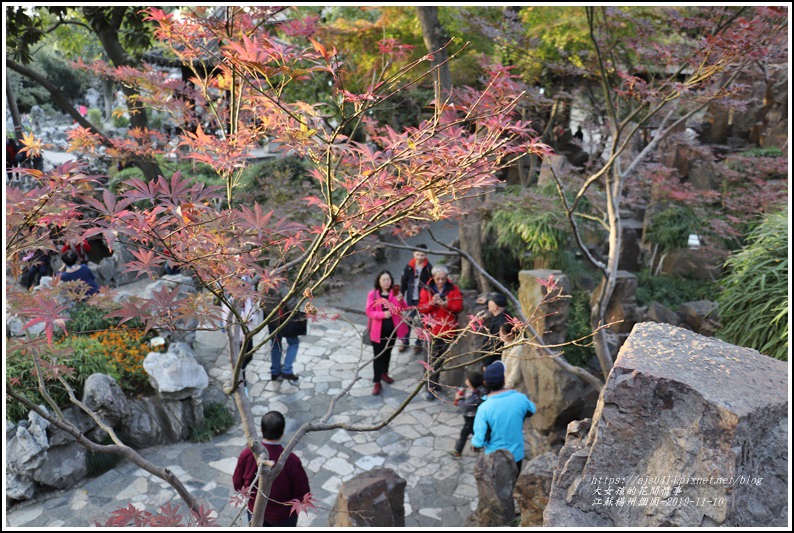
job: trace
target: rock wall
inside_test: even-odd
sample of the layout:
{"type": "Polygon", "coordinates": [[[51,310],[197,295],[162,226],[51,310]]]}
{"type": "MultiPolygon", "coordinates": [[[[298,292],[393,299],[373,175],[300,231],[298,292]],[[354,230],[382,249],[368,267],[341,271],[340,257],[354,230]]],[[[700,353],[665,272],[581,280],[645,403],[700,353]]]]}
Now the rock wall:
{"type": "Polygon", "coordinates": [[[565,447],[561,450],[548,504],[544,512],[544,525],[556,527],[614,527],[785,526],[787,522],[788,462],[788,364],[755,352],[665,324],[637,323],[621,352],[602,392],[588,432],[585,422],[571,424],[565,447]]]}

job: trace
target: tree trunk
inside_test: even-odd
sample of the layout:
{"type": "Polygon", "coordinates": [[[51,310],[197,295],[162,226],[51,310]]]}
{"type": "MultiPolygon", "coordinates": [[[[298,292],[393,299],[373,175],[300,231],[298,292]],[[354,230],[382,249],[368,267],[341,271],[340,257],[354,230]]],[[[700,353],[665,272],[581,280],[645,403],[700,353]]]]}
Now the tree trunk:
{"type": "MultiPolygon", "coordinates": [[[[117,67],[124,66],[136,66],[122,46],[119,40],[119,36],[122,23],[127,7],[116,7],[107,17],[103,11],[106,8],[84,7],[83,11],[86,18],[90,23],[104,50],[113,65],[117,67]]],[[[138,92],[131,87],[122,84],[122,90],[125,95],[130,119],[130,127],[144,130],[149,126],[145,107],[137,99],[138,92]]],[[[147,181],[155,180],[162,172],[154,159],[139,159],[134,162],[137,167],[141,169],[147,181]]]]}
{"type": "MultiPolygon", "coordinates": [[[[434,60],[434,65],[440,65],[436,73],[435,82],[435,95],[437,107],[449,97],[452,87],[451,73],[447,62],[448,56],[446,49],[441,48],[449,42],[449,36],[439,22],[437,6],[416,7],[418,16],[421,25],[423,38],[429,54],[433,54],[434,60]]],[[[480,264],[484,264],[482,254],[481,217],[475,208],[483,201],[477,197],[460,200],[459,206],[464,212],[459,228],[459,244],[461,249],[472,257],[480,264]]],[[[490,291],[490,284],[487,279],[474,269],[468,261],[462,261],[460,279],[463,280],[464,288],[474,283],[481,292],[490,291]]]]}
{"type": "Polygon", "coordinates": [[[428,6],[424,7],[417,7],[417,12],[422,30],[423,38],[428,52],[434,56],[433,66],[440,66],[436,72],[435,79],[435,94],[437,107],[448,98],[452,85],[451,73],[448,62],[448,55],[446,49],[442,47],[448,43],[450,38],[448,34],[441,25],[438,19],[438,6],[428,6]]]}
{"type": "MultiPolygon", "coordinates": [[[[6,89],[6,96],[14,127],[14,137],[19,142],[22,138],[22,128],[21,119],[10,79],[7,76],[6,89]]],[[[14,163],[12,162],[7,162],[8,166],[14,163]]]]}

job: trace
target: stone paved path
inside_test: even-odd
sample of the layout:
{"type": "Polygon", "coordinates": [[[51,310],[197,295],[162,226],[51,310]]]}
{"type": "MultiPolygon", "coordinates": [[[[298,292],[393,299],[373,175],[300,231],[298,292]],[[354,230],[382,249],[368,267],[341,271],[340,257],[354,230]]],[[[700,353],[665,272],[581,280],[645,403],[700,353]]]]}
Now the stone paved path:
{"type": "MultiPolygon", "coordinates": [[[[300,516],[298,526],[326,527],[341,483],[359,473],[378,467],[390,467],[406,480],[406,527],[460,527],[476,507],[477,499],[473,469],[476,456],[468,448],[460,460],[449,456],[462,424],[461,416],[449,401],[427,402],[420,393],[389,426],[377,432],[349,433],[343,430],[307,434],[295,449],[308,472],[312,491],[318,500],[317,509],[300,516]]],[[[260,351],[247,369],[249,392],[257,418],[269,410],[280,410],[287,418],[286,439],[304,422],[315,421],[327,412],[332,397],[351,382],[361,359],[371,357],[370,347],[361,347],[360,334],[365,325],[365,316],[350,310],[362,307],[374,275],[364,274],[341,290],[318,300],[319,308],[333,314],[334,309],[323,305],[336,305],[343,309],[340,320],[321,319],[310,324],[309,335],[303,337],[294,371],[302,378],[298,384],[269,381],[269,354],[260,351]]],[[[152,511],[177,497],[168,485],[126,461],[104,475],[83,481],[73,489],[48,493],[7,509],[5,524],[12,527],[86,527],[105,520],[111,511],[130,504],[152,511]]],[[[237,426],[206,444],[182,443],[141,450],[142,456],[177,473],[198,498],[219,512],[219,526],[230,526],[238,510],[229,505],[232,473],[238,456],[245,444],[242,430],[237,426]]],[[[395,348],[390,369],[396,383],[384,386],[382,396],[371,397],[371,366],[365,366],[348,394],[340,400],[330,421],[342,420],[357,423],[371,423],[391,413],[414,389],[423,369],[411,350],[400,354],[395,348]]],[[[230,377],[223,360],[225,337],[219,333],[198,333],[195,352],[209,370],[211,381],[221,383],[230,377]]],[[[410,253],[402,250],[386,265],[397,278],[410,253]]],[[[449,243],[452,228],[441,229],[440,233],[449,243]]],[[[410,242],[428,242],[427,238],[410,242]]]]}

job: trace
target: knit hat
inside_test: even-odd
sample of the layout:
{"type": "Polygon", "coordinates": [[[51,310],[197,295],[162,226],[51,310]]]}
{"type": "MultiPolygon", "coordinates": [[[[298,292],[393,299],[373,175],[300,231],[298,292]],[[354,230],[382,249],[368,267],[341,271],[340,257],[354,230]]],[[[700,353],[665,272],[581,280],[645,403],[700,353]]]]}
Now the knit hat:
{"type": "Polygon", "coordinates": [[[487,388],[491,390],[499,390],[504,384],[504,364],[500,361],[495,361],[486,368],[484,374],[484,383],[487,388]]]}
{"type": "Polygon", "coordinates": [[[489,300],[494,302],[497,306],[502,307],[507,307],[507,300],[505,296],[500,293],[490,293],[489,300]]]}

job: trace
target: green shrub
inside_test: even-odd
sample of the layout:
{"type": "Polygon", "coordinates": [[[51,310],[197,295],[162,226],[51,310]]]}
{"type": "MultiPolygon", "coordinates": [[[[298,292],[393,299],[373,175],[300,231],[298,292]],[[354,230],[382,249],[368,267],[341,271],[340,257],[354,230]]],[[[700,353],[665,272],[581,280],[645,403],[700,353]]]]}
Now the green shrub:
{"type": "Polygon", "coordinates": [[[522,268],[545,267],[550,268],[556,266],[560,259],[560,255],[566,250],[570,241],[570,228],[562,210],[553,207],[559,202],[555,197],[541,192],[522,191],[517,195],[514,188],[509,188],[501,198],[497,208],[491,212],[486,227],[486,232],[493,232],[496,236],[495,244],[508,250],[515,259],[520,263],[522,268]],[[539,265],[538,260],[546,264],[539,265]]]}
{"type": "Polygon", "coordinates": [[[96,108],[90,108],[87,113],[87,120],[92,124],[97,127],[101,127],[103,122],[102,118],[102,114],[100,110],[96,108]]]}
{"type": "Polygon", "coordinates": [[[234,416],[227,410],[223,403],[212,403],[204,407],[204,420],[199,424],[191,428],[188,439],[192,442],[209,442],[214,436],[222,433],[229,429],[234,424],[235,420],[234,416]]]}
{"type": "Polygon", "coordinates": [[[676,249],[686,247],[689,235],[698,232],[702,225],[696,214],[690,208],[683,206],[672,206],[652,216],[645,235],[648,241],[659,245],[663,254],[676,249]]]}
{"type": "MultiPolygon", "coordinates": [[[[56,345],[60,348],[69,348],[71,352],[58,358],[58,364],[74,370],[63,375],[65,380],[75,392],[77,398],[81,397],[84,384],[87,377],[94,373],[113,374],[113,365],[105,356],[101,343],[86,336],[78,335],[68,337],[56,345]]],[[[9,381],[19,380],[13,389],[36,404],[47,404],[38,389],[37,373],[33,358],[20,352],[11,352],[6,359],[6,376],[9,381]]],[[[64,408],[70,404],[67,392],[59,382],[47,380],[48,392],[57,405],[64,408]]],[[[6,418],[15,421],[25,419],[29,410],[21,404],[7,397],[6,402],[6,418]]],[[[42,359],[48,360],[49,356],[43,354],[42,359]]]]}
{"type": "Polygon", "coordinates": [[[565,340],[568,344],[563,348],[565,357],[571,364],[582,367],[586,367],[587,363],[595,354],[595,350],[593,346],[592,329],[590,325],[590,295],[588,291],[573,291],[570,299],[567,331],[565,340]]]}
{"type": "Polygon", "coordinates": [[[728,342],[752,348],[778,359],[787,360],[788,354],[788,208],[784,206],[781,211],[767,216],[759,227],[748,236],[748,246],[731,257],[726,264],[730,271],[722,280],[723,290],[718,299],[722,327],[716,334],[728,342]]]}
{"type": "Polygon", "coordinates": [[[774,147],[757,147],[746,151],[741,154],[743,155],[753,157],[779,157],[783,156],[783,152],[780,148],[774,147]]]}
{"type": "Polygon", "coordinates": [[[112,117],[112,123],[115,128],[121,128],[128,127],[130,123],[129,119],[124,113],[123,115],[123,110],[117,108],[113,110],[112,117]]]}
{"type": "MultiPolygon", "coordinates": [[[[148,341],[152,334],[142,335],[139,330],[123,328],[115,329],[111,328],[90,334],[71,334],[62,338],[53,345],[58,352],[57,362],[60,366],[65,380],[74,391],[77,397],[81,398],[85,381],[91,374],[98,373],[106,374],[115,379],[122,390],[128,393],[140,393],[149,387],[148,376],[143,369],[142,362],[146,355],[155,349],[148,346],[148,341]]],[[[39,391],[36,370],[33,357],[19,352],[11,352],[6,359],[7,379],[15,381],[15,390],[36,404],[45,404],[45,400],[39,391]]],[[[57,381],[46,378],[46,369],[45,376],[48,392],[56,404],[63,409],[71,404],[66,389],[57,381]]],[[[27,407],[7,397],[6,402],[6,418],[15,421],[27,418],[27,407]]],[[[43,354],[40,359],[47,361],[52,360],[52,355],[43,354]]]]}
{"type": "Polygon", "coordinates": [[[99,308],[95,306],[91,306],[83,302],[78,302],[70,309],[69,313],[71,320],[66,321],[66,328],[69,333],[76,333],[93,332],[107,329],[118,325],[120,319],[116,318],[106,318],[107,311],[99,308]]]}
{"type": "Polygon", "coordinates": [[[651,275],[647,269],[638,273],[637,302],[637,306],[646,306],[655,301],[672,310],[676,310],[681,303],[700,300],[714,300],[719,288],[717,283],[701,280],[695,280],[664,275],[656,276],[651,275]]]}

